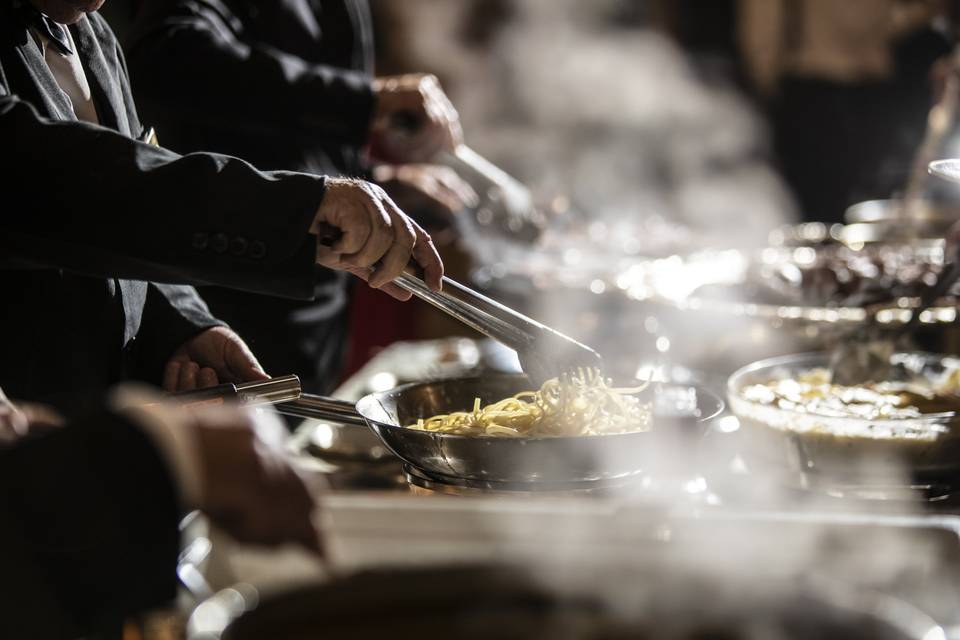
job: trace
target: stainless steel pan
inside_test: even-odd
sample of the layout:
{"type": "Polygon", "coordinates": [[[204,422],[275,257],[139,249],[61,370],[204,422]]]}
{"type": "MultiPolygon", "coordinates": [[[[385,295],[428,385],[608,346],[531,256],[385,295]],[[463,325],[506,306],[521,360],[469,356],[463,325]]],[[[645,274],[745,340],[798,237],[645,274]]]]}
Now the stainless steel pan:
{"type": "Polygon", "coordinates": [[[651,431],[601,436],[509,438],[445,435],[405,428],[419,418],[471,409],[476,397],[484,404],[494,402],[532,387],[527,377],[520,375],[493,375],[480,378],[456,379],[409,384],[384,392],[367,395],[354,405],[348,402],[305,394],[297,401],[276,405],[279,411],[286,414],[369,426],[389,450],[406,462],[434,477],[505,483],[530,483],[555,485],[622,478],[647,470],[665,446],[681,446],[701,437],[706,421],[723,411],[723,403],[715,394],[695,386],[655,384],[638,396],[654,403],[654,422],[651,431]]]}

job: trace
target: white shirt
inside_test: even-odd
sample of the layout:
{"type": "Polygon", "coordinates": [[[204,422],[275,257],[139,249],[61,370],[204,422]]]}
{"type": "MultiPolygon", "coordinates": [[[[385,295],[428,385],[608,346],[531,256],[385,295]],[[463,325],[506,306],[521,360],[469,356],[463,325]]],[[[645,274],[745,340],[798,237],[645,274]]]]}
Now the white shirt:
{"type": "Polygon", "coordinates": [[[58,85],[72,105],[74,113],[78,120],[99,124],[99,120],[88,81],[81,62],[77,53],[77,48],[70,30],[65,29],[72,54],[64,55],[54,46],[50,46],[48,39],[36,30],[31,30],[42,51],[44,59],[58,85]]]}

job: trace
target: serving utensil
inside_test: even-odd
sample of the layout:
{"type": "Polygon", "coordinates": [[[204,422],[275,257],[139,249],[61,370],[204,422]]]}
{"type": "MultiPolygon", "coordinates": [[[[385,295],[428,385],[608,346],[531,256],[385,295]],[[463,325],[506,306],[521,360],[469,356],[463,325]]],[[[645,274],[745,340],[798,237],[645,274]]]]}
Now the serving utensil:
{"type": "Polygon", "coordinates": [[[960,159],[942,159],[933,161],[928,164],[928,170],[929,174],[948,181],[956,183],[960,183],[960,159]]]}
{"type": "Polygon", "coordinates": [[[355,403],[305,393],[296,401],[276,405],[277,410],[285,414],[314,419],[367,425],[390,451],[409,464],[435,478],[463,479],[481,482],[527,484],[540,488],[565,488],[571,484],[628,477],[649,468],[664,451],[657,443],[672,442],[681,450],[702,435],[707,420],[716,416],[723,408],[723,402],[709,391],[690,385],[653,384],[638,397],[653,403],[653,427],[647,431],[606,435],[515,438],[453,435],[406,428],[418,419],[458,411],[470,410],[476,397],[485,405],[532,388],[531,380],[521,375],[489,375],[481,378],[466,378],[407,384],[388,391],[370,394],[355,403]]]}
{"type": "MultiPolygon", "coordinates": [[[[568,371],[574,371],[580,368],[602,370],[602,359],[595,350],[554,329],[528,317],[446,276],[442,278],[442,292],[432,291],[417,273],[416,267],[411,265],[393,283],[464,324],[516,351],[523,371],[528,374],[537,387],[547,380],[568,371]]],[[[317,240],[324,246],[332,246],[342,235],[341,230],[326,223],[320,223],[317,240]]]]}
{"type": "Polygon", "coordinates": [[[271,378],[266,380],[238,383],[223,383],[212,387],[176,393],[171,395],[172,399],[181,404],[195,404],[221,402],[229,400],[239,401],[249,405],[273,404],[295,400],[301,396],[301,384],[297,375],[287,375],[271,378]]]}

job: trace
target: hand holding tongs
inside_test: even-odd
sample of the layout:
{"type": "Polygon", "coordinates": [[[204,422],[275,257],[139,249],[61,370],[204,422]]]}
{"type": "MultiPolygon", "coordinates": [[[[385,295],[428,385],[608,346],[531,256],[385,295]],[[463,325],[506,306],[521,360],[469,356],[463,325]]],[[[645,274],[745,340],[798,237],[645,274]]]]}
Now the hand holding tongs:
{"type": "MultiPolygon", "coordinates": [[[[430,289],[416,273],[415,266],[409,266],[393,283],[468,326],[516,351],[524,371],[538,385],[549,379],[578,368],[602,369],[601,355],[589,347],[445,276],[441,279],[443,291],[437,292],[430,289]]],[[[340,230],[326,223],[319,223],[318,240],[324,246],[332,246],[342,235],[340,230]]]]}

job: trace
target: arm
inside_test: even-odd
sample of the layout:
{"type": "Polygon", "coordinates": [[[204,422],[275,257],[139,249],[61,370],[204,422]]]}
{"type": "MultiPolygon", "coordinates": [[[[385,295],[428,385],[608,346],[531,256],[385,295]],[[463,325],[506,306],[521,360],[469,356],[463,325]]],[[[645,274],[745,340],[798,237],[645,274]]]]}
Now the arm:
{"type": "Polygon", "coordinates": [[[174,352],[200,333],[212,327],[225,325],[214,317],[193,287],[187,286],[149,283],[144,310],[144,321],[138,334],[137,355],[138,377],[145,380],[156,381],[163,379],[163,372],[174,352]]]}
{"type": "Polygon", "coordinates": [[[282,131],[311,139],[337,140],[359,146],[367,141],[375,104],[371,78],[366,73],[312,63],[268,46],[242,40],[230,9],[216,0],[193,2],[157,0],[146,4],[127,49],[134,82],[140,80],[136,91],[159,109],[177,112],[177,116],[200,125],[212,123],[240,131],[246,130],[274,135],[282,131]]]}
{"type": "Polygon", "coordinates": [[[188,409],[156,402],[157,398],[129,388],[114,395],[111,411],[102,411],[67,426],[0,445],[0,562],[4,580],[0,582],[0,638],[20,638],[26,629],[35,638],[69,638],[114,628],[129,615],[168,603],[175,594],[179,539],[178,522],[182,507],[199,508],[241,542],[272,545],[294,542],[318,553],[321,549],[320,535],[311,518],[318,497],[290,464],[285,451],[283,426],[275,417],[224,406],[188,409]]]}
{"type": "Polygon", "coordinates": [[[0,566],[4,567],[0,624],[0,637],[20,637],[27,628],[37,637],[74,637],[95,628],[117,623],[123,617],[140,610],[165,604],[175,596],[179,509],[171,476],[147,435],[120,416],[103,413],[84,421],[0,448],[0,566]]]}
{"type": "Polygon", "coordinates": [[[213,284],[290,297],[311,298],[316,248],[309,230],[325,191],[323,178],[284,172],[259,172],[244,161],[223,155],[199,153],[183,156],[126,138],[115,131],[85,123],[52,121],[40,117],[31,105],[5,93],[0,85],[0,135],[6,150],[0,154],[0,171],[4,177],[3,195],[7,205],[0,209],[0,248],[8,265],[64,268],[96,276],[201,284],[213,284]]]}

